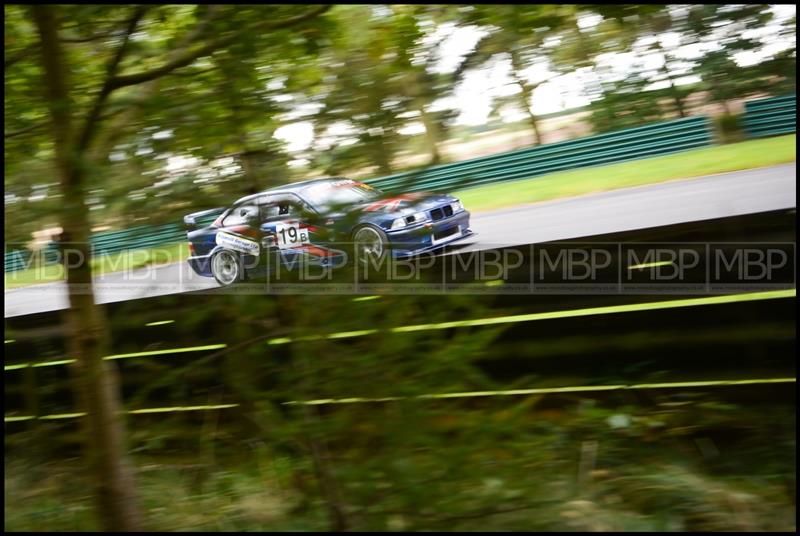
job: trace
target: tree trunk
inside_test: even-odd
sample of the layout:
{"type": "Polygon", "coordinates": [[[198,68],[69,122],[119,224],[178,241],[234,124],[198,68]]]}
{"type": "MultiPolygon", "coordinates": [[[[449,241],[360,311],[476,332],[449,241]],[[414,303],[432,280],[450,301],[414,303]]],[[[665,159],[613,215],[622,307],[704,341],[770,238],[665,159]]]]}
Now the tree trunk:
{"type": "Polygon", "coordinates": [[[244,181],[246,185],[246,190],[251,194],[261,191],[253,157],[249,150],[247,134],[245,127],[245,119],[241,113],[243,98],[233,81],[236,76],[234,61],[238,61],[228,55],[216,61],[222,73],[222,82],[229,112],[228,118],[229,124],[235,143],[239,148],[240,156],[239,160],[242,167],[244,181]]]}
{"type": "Polygon", "coordinates": [[[683,102],[679,94],[679,91],[675,85],[673,80],[671,76],[668,76],[670,86],[670,90],[675,105],[680,117],[683,118],[687,117],[683,102]]]}
{"type": "Polygon", "coordinates": [[[379,168],[379,172],[383,175],[388,175],[392,174],[392,165],[383,140],[382,137],[375,141],[374,148],[374,154],[376,162],[379,168]]]}
{"type": "Polygon", "coordinates": [[[120,414],[119,391],[115,372],[102,357],[108,354],[108,329],[103,309],[95,305],[89,261],[90,255],[89,237],[90,223],[84,197],[85,156],[79,151],[73,127],[67,75],[69,71],[58,36],[58,18],[55,6],[35,5],[31,8],[41,41],[42,61],[54,135],[57,164],[63,197],[62,228],[62,251],[74,259],[83,259],[77,266],[66,269],[70,308],[68,312],[69,351],[77,361],[78,382],[77,402],[87,414],[83,424],[86,435],[85,453],[93,484],[102,529],[106,531],[135,531],[140,529],[139,515],[134,496],[133,476],[127,460],[124,442],[125,430],[120,414]]]}
{"type": "MultiPolygon", "coordinates": [[[[542,142],[542,136],[539,127],[538,120],[533,113],[530,108],[531,107],[526,107],[526,111],[528,116],[528,120],[531,127],[534,133],[534,145],[540,145],[542,142]]],[[[529,102],[527,98],[526,97],[526,102],[529,102]]]]}
{"type": "Polygon", "coordinates": [[[521,61],[515,53],[511,51],[512,69],[512,75],[515,81],[520,88],[521,92],[520,94],[521,98],[520,104],[525,111],[528,117],[528,121],[534,134],[534,138],[533,145],[536,146],[542,143],[542,137],[539,127],[538,120],[535,116],[532,110],[532,97],[535,87],[525,81],[520,73],[522,69],[521,61]]]}
{"type": "Polygon", "coordinates": [[[531,87],[518,77],[517,82],[521,90],[521,101],[520,103],[525,111],[528,119],[529,124],[534,134],[534,140],[533,145],[538,145],[542,143],[542,138],[537,117],[533,114],[530,103],[533,91],[531,87]]]}
{"type": "Polygon", "coordinates": [[[664,62],[660,69],[669,83],[670,94],[680,117],[683,118],[687,117],[683,101],[680,95],[680,92],[674,82],[674,79],[670,72],[668,64],[668,57],[659,40],[656,40],[656,48],[662,55],[664,59],[664,62]]]}
{"type": "Polygon", "coordinates": [[[429,165],[435,165],[441,162],[441,155],[438,149],[438,146],[442,138],[439,126],[432,114],[428,111],[423,93],[422,85],[425,84],[419,73],[414,72],[408,80],[408,86],[407,90],[408,94],[413,100],[414,106],[419,113],[425,129],[425,136],[430,154],[431,158],[429,165]]]}
{"type": "Polygon", "coordinates": [[[425,134],[431,158],[430,165],[435,165],[441,163],[441,156],[438,149],[438,145],[441,139],[441,135],[438,125],[430,113],[426,109],[425,105],[420,97],[415,100],[417,109],[420,113],[423,124],[425,128],[425,134]]]}

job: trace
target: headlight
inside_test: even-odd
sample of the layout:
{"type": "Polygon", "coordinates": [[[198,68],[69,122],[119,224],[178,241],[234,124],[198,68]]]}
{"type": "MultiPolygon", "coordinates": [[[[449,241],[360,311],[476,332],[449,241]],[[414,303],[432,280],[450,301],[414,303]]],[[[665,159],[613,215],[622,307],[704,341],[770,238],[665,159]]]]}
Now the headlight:
{"type": "Polygon", "coordinates": [[[463,210],[463,206],[460,200],[456,200],[456,201],[450,204],[453,213],[456,213],[462,210],[463,210]]]}
{"type": "Polygon", "coordinates": [[[399,218],[393,221],[391,227],[392,230],[402,228],[408,225],[414,225],[428,220],[426,212],[419,212],[411,215],[399,218]]]}

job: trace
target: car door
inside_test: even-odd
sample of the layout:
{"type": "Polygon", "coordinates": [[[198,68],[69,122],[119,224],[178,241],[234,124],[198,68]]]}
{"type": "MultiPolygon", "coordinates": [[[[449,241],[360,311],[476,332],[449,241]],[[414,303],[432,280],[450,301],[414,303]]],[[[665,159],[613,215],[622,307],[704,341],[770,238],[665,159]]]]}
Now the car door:
{"type": "Polygon", "coordinates": [[[271,254],[270,261],[290,261],[303,254],[307,254],[312,246],[313,232],[317,229],[310,222],[313,218],[314,212],[299,198],[291,193],[264,195],[259,200],[260,225],[259,230],[262,244],[265,251],[271,254]]]}
{"type": "Polygon", "coordinates": [[[245,268],[248,269],[256,264],[260,253],[258,222],[259,218],[258,202],[253,199],[244,201],[234,206],[222,220],[215,237],[216,246],[236,251],[244,255],[243,259],[245,268]]]}

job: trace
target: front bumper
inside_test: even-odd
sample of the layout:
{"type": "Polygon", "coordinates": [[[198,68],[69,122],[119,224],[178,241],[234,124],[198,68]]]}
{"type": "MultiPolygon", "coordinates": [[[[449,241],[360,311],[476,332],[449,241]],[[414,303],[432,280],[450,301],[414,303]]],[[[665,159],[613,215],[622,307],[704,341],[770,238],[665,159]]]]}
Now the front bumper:
{"type": "Polygon", "coordinates": [[[440,249],[445,246],[468,237],[474,234],[469,228],[469,222],[470,214],[466,209],[452,216],[435,222],[429,222],[411,229],[401,229],[386,232],[391,244],[392,256],[396,258],[404,258],[440,249]]]}

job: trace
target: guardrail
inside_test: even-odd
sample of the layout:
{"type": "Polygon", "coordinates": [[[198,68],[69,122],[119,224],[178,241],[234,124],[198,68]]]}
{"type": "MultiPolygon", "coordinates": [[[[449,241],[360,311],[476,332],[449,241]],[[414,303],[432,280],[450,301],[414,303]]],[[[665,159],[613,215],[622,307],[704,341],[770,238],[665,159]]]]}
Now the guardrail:
{"type": "MultiPolygon", "coordinates": [[[[423,170],[401,173],[365,181],[383,189],[408,191],[461,189],[493,183],[529,178],[560,171],[615,163],[673,153],[713,144],[713,137],[709,117],[699,116],[650,124],[640,127],[523,149],[432,167],[423,170]]],[[[185,240],[185,229],[180,223],[155,226],[146,225],[124,230],[99,233],[91,237],[95,255],[109,254],[127,250],[147,248],[185,240]]],[[[5,268],[7,272],[25,268],[31,259],[30,252],[12,251],[5,254],[5,268]]],[[[199,219],[198,224],[207,225],[217,216],[213,214],[199,219]]]]}
{"type": "Polygon", "coordinates": [[[743,124],[748,137],[762,137],[792,133],[796,132],[796,94],[787,96],[762,99],[746,102],[743,124]]]}
{"type": "Polygon", "coordinates": [[[644,126],[482,157],[428,168],[419,172],[407,172],[365,181],[381,189],[410,191],[469,188],[486,184],[534,177],[554,172],[614,163],[673,153],[689,149],[711,145],[712,139],[709,118],[704,116],[693,117],[651,124],[644,126]]]}
{"type": "MultiPolygon", "coordinates": [[[[118,231],[110,231],[97,233],[91,237],[93,257],[112,254],[127,250],[133,250],[144,249],[161,245],[182,242],[186,241],[186,232],[183,224],[173,223],[154,226],[150,225],[144,225],[118,231]]],[[[6,272],[19,271],[30,267],[56,264],[60,262],[57,244],[51,242],[40,252],[34,253],[26,249],[7,251],[4,258],[4,268],[6,272]],[[34,255],[42,255],[38,260],[34,255]]],[[[197,219],[200,226],[209,225],[219,214],[211,214],[197,219]]]]}
{"type": "Polygon", "coordinates": [[[9,272],[21,270],[27,266],[32,254],[29,250],[13,250],[5,253],[4,260],[4,268],[5,272],[9,272]]]}

